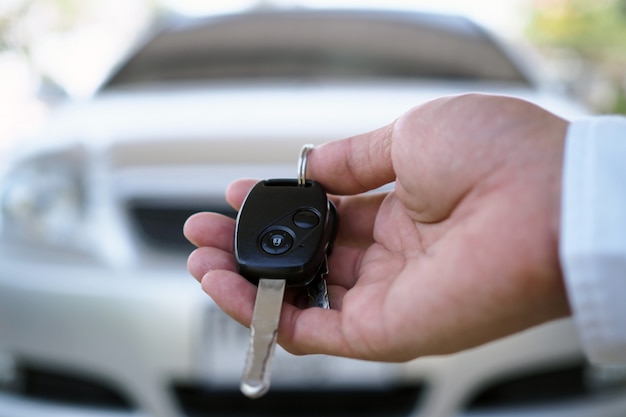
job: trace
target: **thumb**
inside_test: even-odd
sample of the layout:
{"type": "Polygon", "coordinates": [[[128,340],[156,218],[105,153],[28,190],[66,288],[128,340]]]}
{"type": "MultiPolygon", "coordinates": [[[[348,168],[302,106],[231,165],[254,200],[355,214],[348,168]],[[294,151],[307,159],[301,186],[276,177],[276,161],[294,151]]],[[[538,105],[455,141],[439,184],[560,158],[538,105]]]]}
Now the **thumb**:
{"type": "Polygon", "coordinates": [[[391,149],[394,124],[384,127],[368,133],[333,142],[330,142],[315,148],[309,153],[306,177],[320,182],[328,192],[335,194],[358,194],[379,187],[395,180],[395,174],[391,159],[391,149]]]}

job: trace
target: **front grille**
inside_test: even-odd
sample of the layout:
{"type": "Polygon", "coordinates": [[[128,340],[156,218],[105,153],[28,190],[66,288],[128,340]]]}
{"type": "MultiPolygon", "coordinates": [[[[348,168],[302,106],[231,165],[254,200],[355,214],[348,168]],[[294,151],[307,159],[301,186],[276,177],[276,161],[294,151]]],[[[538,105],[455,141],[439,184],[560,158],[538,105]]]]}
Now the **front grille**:
{"type": "Polygon", "coordinates": [[[187,253],[194,249],[193,245],[186,240],[183,234],[183,226],[188,217],[200,211],[209,211],[221,213],[232,217],[236,217],[236,212],[225,204],[216,206],[202,205],[196,205],[176,206],[151,202],[134,202],[129,204],[128,211],[130,217],[140,239],[150,248],[172,251],[178,251],[187,253]]]}
{"type": "Polygon", "coordinates": [[[327,417],[362,416],[372,417],[377,416],[391,417],[412,415],[418,407],[423,389],[422,385],[395,387],[391,386],[378,389],[343,388],[331,390],[271,390],[263,398],[251,400],[245,397],[240,391],[203,388],[202,386],[176,385],[174,389],[176,399],[187,416],[196,417],[211,415],[227,415],[233,417],[262,417],[299,416],[304,417],[323,416],[327,417]]]}
{"type": "Polygon", "coordinates": [[[123,410],[130,410],[134,409],[132,402],[114,387],[115,386],[97,378],[57,369],[50,369],[36,365],[28,365],[22,364],[15,369],[14,382],[2,389],[13,394],[27,398],[55,403],[92,407],[100,409],[123,410]]]}
{"type": "Polygon", "coordinates": [[[554,403],[592,397],[609,391],[622,390],[626,387],[621,383],[609,384],[605,387],[596,387],[590,379],[590,367],[585,361],[571,363],[557,364],[549,369],[531,370],[498,380],[485,387],[469,401],[468,408],[474,410],[495,410],[515,406],[515,407],[554,403]]]}

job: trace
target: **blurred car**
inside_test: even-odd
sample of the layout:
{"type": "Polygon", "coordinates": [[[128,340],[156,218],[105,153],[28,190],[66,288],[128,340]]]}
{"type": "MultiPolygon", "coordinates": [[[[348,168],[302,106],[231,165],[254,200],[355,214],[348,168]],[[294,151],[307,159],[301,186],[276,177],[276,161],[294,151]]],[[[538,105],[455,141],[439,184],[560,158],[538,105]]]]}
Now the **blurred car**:
{"type": "Polygon", "coordinates": [[[378,128],[419,103],[444,95],[475,91],[512,95],[532,101],[568,118],[581,115],[585,109],[546,86],[524,56],[519,56],[473,22],[463,17],[428,13],[354,10],[266,10],[179,21],[163,26],[123,60],[92,99],[70,103],[57,110],[44,130],[4,160],[1,184],[0,303],[0,415],[17,417],[58,416],[153,416],[246,415],[497,416],[625,416],[626,402],[623,370],[591,367],[584,361],[572,323],[564,319],[478,348],[445,357],[422,358],[405,364],[381,364],[315,355],[296,358],[278,349],[270,394],[259,400],[247,400],[238,389],[249,331],[222,314],[186,271],[186,257],[193,248],[182,236],[182,223],[194,212],[208,210],[234,215],[222,196],[228,183],[238,177],[295,177],[298,151],[305,142],[317,144],[378,128]]]}

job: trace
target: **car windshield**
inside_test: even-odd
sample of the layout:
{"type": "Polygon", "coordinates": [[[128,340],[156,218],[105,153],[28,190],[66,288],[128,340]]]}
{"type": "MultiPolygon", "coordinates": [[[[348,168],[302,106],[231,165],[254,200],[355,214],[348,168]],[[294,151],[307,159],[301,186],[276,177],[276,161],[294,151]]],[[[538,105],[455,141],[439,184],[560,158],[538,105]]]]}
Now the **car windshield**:
{"type": "Polygon", "coordinates": [[[463,17],[430,14],[367,12],[302,12],[280,12],[250,13],[210,18],[177,25],[164,30],[145,45],[115,72],[103,88],[144,83],[187,81],[212,81],[260,79],[338,79],[389,78],[425,78],[500,81],[528,84],[528,79],[502,50],[482,29],[463,17]]]}

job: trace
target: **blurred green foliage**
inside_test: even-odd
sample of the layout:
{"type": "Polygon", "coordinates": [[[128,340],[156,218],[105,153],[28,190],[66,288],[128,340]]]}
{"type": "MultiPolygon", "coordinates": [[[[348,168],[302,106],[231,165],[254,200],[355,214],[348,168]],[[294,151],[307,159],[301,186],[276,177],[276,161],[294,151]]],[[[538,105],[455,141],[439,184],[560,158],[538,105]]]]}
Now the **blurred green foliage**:
{"type": "Polygon", "coordinates": [[[32,37],[38,35],[43,31],[60,31],[67,30],[75,26],[79,18],[83,2],[79,0],[16,0],[2,5],[0,11],[0,49],[12,49],[27,52],[32,41],[32,37]]]}
{"type": "Polygon", "coordinates": [[[596,56],[622,54],[626,53],[626,0],[562,0],[560,1],[537,1],[532,18],[530,28],[530,34],[535,41],[541,43],[574,48],[588,56],[596,56]]]}
{"type": "Polygon", "coordinates": [[[0,62],[12,68],[20,67],[20,71],[28,73],[32,90],[51,92],[65,90],[63,93],[82,91],[86,89],[88,74],[83,77],[83,82],[80,86],[64,68],[77,68],[88,43],[93,41],[93,48],[99,48],[101,52],[97,58],[107,57],[110,61],[91,60],[86,66],[93,74],[93,83],[97,85],[97,80],[108,70],[108,66],[117,58],[116,53],[122,54],[124,46],[128,44],[164,10],[160,0],[0,0],[0,62]],[[61,44],[65,44],[65,49],[57,56],[61,44]]]}
{"type": "Polygon", "coordinates": [[[578,90],[584,90],[590,95],[603,96],[605,103],[592,102],[591,104],[597,111],[626,113],[626,0],[535,0],[528,28],[528,36],[537,45],[545,50],[549,49],[562,51],[567,50],[576,54],[583,63],[575,68],[583,68],[576,81],[589,85],[578,85],[578,90]],[[600,89],[605,90],[601,95],[596,91],[600,89]]]}
{"type": "MultiPolygon", "coordinates": [[[[52,33],[68,32],[74,30],[82,24],[99,20],[100,7],[106,4],[108,0],[15,0],[4,2],[0,1],[0,51],[7,49],[15,50],[27,53],[37,39],[52,33]]],[[[130,2],[156,13],[162,8],[159,0],[134,0],[130,2]]],[[[130,10],[129,6],[124,8],[124,0],[116,0],[122,10],[130,10]]]]}

